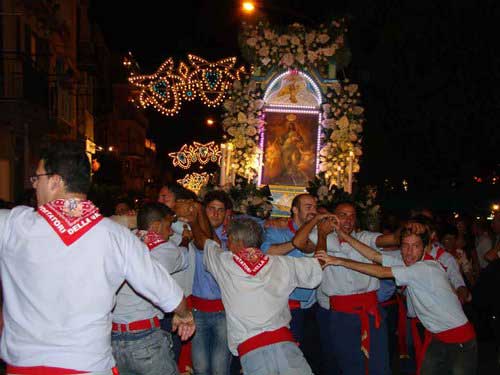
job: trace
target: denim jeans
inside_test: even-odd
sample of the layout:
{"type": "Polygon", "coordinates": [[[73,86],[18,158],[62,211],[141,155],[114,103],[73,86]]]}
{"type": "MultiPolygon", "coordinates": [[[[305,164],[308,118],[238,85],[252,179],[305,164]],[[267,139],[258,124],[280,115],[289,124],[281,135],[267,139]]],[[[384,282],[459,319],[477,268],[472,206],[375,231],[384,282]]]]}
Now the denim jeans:
{"type": "Polygon", "coordinates": [[[312,371],[303,354],[299,348],[295,343],[287,342],[283,342],[275,344],[269,345],[259,348],[248,353],[241,357],[241,363],[244,375],[274,375],[278,374],[295,375],[313,375],[312,371]]]}
{"type": "Polygon", "coordinates": [[[120,375],[178,375],[178,371],[171,348],[172,344],[171,335],[158,328],[155,328],[134,333],[130,332],[112,333],[112,345],[113,353],[120,375]]]}
{"type": "Polygon", "coordinates": [[[462,344],[449,344],[443,343],[435,339],[433,339],[426,351],[423,361],[420,375],[440,375],[444,374],[457,375],[475,375],[477,371],[477,341],[474,339],[462,344]]]}
{"type": "Polygon", "coordinates": [[[192,360],[195,375],[228,375],[230,370],[231,354],[228,349],[226,319],[225,312],[204,312],[194,309],[193,312],[196,325],[196,331],[192,341],[192,360]]]}

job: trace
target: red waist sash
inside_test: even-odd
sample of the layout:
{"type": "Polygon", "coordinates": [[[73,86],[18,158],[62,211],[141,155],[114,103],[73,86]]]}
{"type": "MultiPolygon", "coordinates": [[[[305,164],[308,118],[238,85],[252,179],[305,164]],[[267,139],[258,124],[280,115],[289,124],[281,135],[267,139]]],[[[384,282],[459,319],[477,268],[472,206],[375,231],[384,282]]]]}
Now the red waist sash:
{"type": "Polygon", "coordinates": [[[475,331],[470,321],[460,326],[437,333],[432,333],[425,329],[423,344],[420,337],[417,326],[419,322],[418,318],[411,318],[411,324],[412,332],[415,349],[415,354],[417,366],[417,374],[420,374],[421,367],[428,347],[434,338],[439,341],[449,344],[458,344],[468,342],[476,337],[475,331]]]}
{"type": "Polygon", "coordinates": [[[408,352],[407,339],[407,330],[406,326],[407,320],[407,311],[405,303],[405,297],[397,292],[392,298],[379,304],[384,307],[392,305],[397,305],[398,311],[398,324],[397,329],[398,341],[398,345],[399,355],[401,359],[408,358],[410,357],[408,352]]]}
{"type": "MultiPolygon", "coordinates": [[[[338,296],[330,296],[330,306],[332,310],[345,313],[358,314],[361,322],[361,350],[365,356],[366,359],[369,359],[370,347],[370,336],[369,315],[373,316],[375,320],[375,327],[379,329],[381,320],[377,298],[376,291],[372,291],[370,292],[350,295],[338,296]]],[[[366,372],[368,375],[368,361],[366,361],[366,372]]]]}
{"type": "Polygon", "coordinates": [[[191,296],[192,306],[193,308],[204,312],[219,312],[224,311],[224,306],[221,299],[212,300],[204,299],[193,295],[191,296]]]}
{"type": "MultiPolygon", "coordinates": [[[[70,369],[56,367],[38,366],[24,367],[7,365],[6,372],[7,374],[26,375],[59,375],[82,374],[90,373],[86,371],[81,371],[70,369]]],[[[118,369],[116,367],[112,368],[113,375],[118,375],[118,369]]]]}
{"type": "Polygon", "coordinates": [[[288,300],[288,303],[290,310],[300,309],[301,308],[301,304],[300,301],[296,300],[290,300],[292,299],[288,300]]]}
{"type": "Polygon", "coordinates": [[[240,344],[237,349],[240,357],[241,357],[250,352],[264,346],[270,345],[281,342],[295,342],[292,334],[289,328],[283,327],[276,330],[263,332],[248,339],[240,344]]]}

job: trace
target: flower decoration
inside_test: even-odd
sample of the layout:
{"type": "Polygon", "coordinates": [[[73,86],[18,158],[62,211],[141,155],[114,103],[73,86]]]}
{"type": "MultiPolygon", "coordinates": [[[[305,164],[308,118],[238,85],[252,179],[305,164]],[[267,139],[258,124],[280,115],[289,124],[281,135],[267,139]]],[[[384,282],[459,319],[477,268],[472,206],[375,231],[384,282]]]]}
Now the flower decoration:
{"type": "Polygon", "coordinates": [[[367,185],[362,189],[358,195],[356,200],[356,204],[358,209],[358,217],[361,229],[366,229],[372,231],[380,231],[380,217],[381,213],[380,206],[377,201],[377,186],[367,185]]]}
{"type": "Polygon", "coordinates": [[[246,79],[241,81],[235,80],[231,88],[228,92],[228,98],[223,104],[225,110],[222,123],[226,136],[233,147],[231,163],[231,169],[238,175],[252,179],[256,177],[258,168],[260,153],[259,143],[261,130],[265,123],[262,116],[263,101],[261,99],[263,94],[257,82],[246,79]]]}
{"type": "Polygon", "coordinates": [[[311,182],[310,180],[306,189],[308,193],[316,197],[318,206],[326,208],[328,211],[333,212],[333,209],[337,202],[342,201],[348,201],[352,200],[352,196],[343,189],[336,186],[332,186],[328,181],[326,177],[324,172],[320,172],[311,182]]]}
{"type": "Polygon", "coordinates": [[[206,193],[213,190],[223,190],[228,193],[233,203],[233,211],[238,214],[244,214],[263,219],[267,219],[270,215],[273,207],[271,192],[267,185],[259,188],[256,184],[240,176],[236,177],[234,185],[227,185],[222,187],[217,185],[212,182],[207,183],[200,191],[200,196],[203,198],[206,193]]]}
{"type": "Polygon", "coordinates": [[[360,94],[357,85],[346,80],[343,82],[336,82],[329,86],[326,94],[327,102],[323,104],[322,137],[322,147],[319,155],[320,159],[319,170],[325,174],[325,178],[330,185],[347,186],[350,167],[353,175],[360,170],[359,159],[362,154],[362,141],[361,134],[363,130],[364,118],[363,114],[364,110],[360,103],[360,94]]]}
{"type": "Polygon", "coordinates": [[[344,33],[347,31],[344,18],[319,25],[318,29],[306,29],[303,25],[296,23],[289,26],[286,30],[280,31],[273,29],[268,22],[259,22],[255,24],[244,23],[240,38],[240,42],[243,53],[250,62],[265,69],[277,66],[284,68],[303,68],[307,66],[324,67],[338,54],[346,49],[344,38],[344,33]]]}

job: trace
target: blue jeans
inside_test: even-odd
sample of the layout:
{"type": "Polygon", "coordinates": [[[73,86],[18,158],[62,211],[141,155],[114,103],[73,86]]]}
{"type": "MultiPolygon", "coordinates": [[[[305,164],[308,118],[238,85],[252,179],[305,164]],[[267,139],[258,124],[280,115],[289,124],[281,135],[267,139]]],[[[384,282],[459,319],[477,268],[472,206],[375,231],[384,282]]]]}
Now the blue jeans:
{"type": "MultiPolygon", "coordinates": [[[[321,342],[328,375],[336,375],[341,373],[344,375],[357,375],[365,373],[365,357],[360,348],[361,339],[360,335],[361,331],[361,323],[358,315],[345,313],[329,310],[319,307],[318,310],[318,319],[321,327],[320,332],[321,342]]],[[[373,316],[369,316],[370,332],[370,357],[368,363],[369,375],[387,375],[391,373],[389,365],[388,344],[387,329],[384,311],[380,311],[381,315],[381,320],[379,329],[375,328],[373,316]]]]}
{"type": "Polygon", "coordinates": [[[196,331],[192,341],[192,358],[194,374],[199,375],[228,375],[230,371],[231,354],[228,349],[226,319],[225,312],[204,312],[193,309],[194,318],[196,323],[196,331]]]}
{"type": "Polygon", "coordinates": [[[135,333],[129,332],[112,333],[112,347],[113,353],[120,375],[178,375],[177,366],[175,362],[171,348],[172,344],[171,335],[157,327],[149,330],[140,331],[135,333]]]}
{"type": "Polygon", "coordinates": [[[433,339],[426,351],[423,361],[421,371],[421,375],[439,375],[443,374],[460,375],[476,375],[477,371],[477,341],[474,339],[462,344],[447,344],[433,339]]]}
{"type": "Polygon", "coordinates": [[[275,344],[269,345],[259,348],[248,353],[240,358],[244,375],[274,375],[278,374],[295,375],[313,375],[312,371],[301,351],[295,343],[287,342],[283,342],[275,344]]]}

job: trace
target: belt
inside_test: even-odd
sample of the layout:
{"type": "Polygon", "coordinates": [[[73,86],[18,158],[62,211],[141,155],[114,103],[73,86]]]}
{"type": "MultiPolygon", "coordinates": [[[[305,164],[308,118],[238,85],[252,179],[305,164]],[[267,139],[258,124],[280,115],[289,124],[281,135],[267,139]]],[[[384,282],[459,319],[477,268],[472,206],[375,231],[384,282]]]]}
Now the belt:
{"type": "MultiPolygon", "coordinates": [[[[81,371],[70,369],[55,367],[39,366],[23,367],[17,366],[7,365],[6,370],[6,374],[19,375],[62,375],[79,374],[83,374],[90,373],[87,371],[81,371]]],[[[115,366],[112,370],[113,375],[118,375],[118,370],[115,366]]]]}
{"type": "Polygon", "coordinates": [[[116,323],[112,322],[112,332],[130,332],[150,329],[156,327],[160,327],[160,323],[158,317],[153,317],[155,318],[146,319],[138,321],[131,322],[126,324],[116,323]]]}
{"type": "Polygon", "coordinates": [[[368,362],[370,350],[370,336],[369,315],[372,315],[375,319],[375,327],[379,329],[381,320],[377,298],[376,291],[369,292],[350,295],[334,296],[330,296],[330,306],[332,310],[345,313],[355,314],[359,315],[361,326],[361,349],[365,357],[365,366],[366,374],[368,374],[368,362]]]}
{"type": "Polygon", "coordinates": [[[241,357],[250,352],[264,346],[270,345],[281,342],[295,342],[292,334],[289,328],[283,327],[276,330],[270,331],[266,331],[256,335],[246,340],[239,345],[237,349],[240,357],[241,357]]]}
{"type": "Polygon", "coordinates": [[[193,308],[204,312],[219,312],[224,311],[224,306],[221,299],[211,300],[198,297],[191,295],[192,303],[193,308]]]}
{"type": "Polygon", "coordinates": [[[290,310],[300,309],[301,308],[301,304],[300,301],[296,300],[290,300],[292,299],[288,300],[288,303],[290,310]]]}

